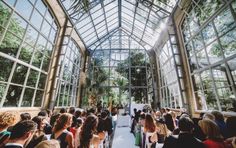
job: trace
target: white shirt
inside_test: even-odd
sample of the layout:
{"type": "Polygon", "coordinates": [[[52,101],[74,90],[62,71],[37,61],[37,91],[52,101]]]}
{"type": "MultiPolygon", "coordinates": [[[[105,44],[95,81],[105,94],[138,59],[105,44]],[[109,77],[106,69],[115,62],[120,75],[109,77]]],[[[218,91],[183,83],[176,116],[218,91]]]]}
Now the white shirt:
{"type": "Polygon", "coordinates": [[[19,146],[23,148],[23,145],[18,143],[8,143],[4,146],[19,146]]]}

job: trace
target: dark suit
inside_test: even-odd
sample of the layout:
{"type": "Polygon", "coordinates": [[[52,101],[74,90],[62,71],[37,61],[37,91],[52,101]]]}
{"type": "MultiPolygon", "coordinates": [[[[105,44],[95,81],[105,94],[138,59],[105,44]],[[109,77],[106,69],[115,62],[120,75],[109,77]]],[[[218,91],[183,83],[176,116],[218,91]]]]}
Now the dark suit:
{"type": "Polygon", "coordinates": [[[109,135],[112,134],[113,131],[112,126],[112,119],[109,117],[108,117],[104,120],[100,118],[98,123],[97,130],[98,132],[107,131],[109,135]]]}
{"type": "Polygon", "coordinates": [[[6,146],[2,147],[4,148],[22,148],[24,147],[13,145],[8,145],[6,146]]]}
{"type": "Polygon", "coordinates": [[[193,134],[187,133],[180,133],[178,137],[179,138],[172,136],[170,136],[166,138],[164,143],[163,148],[204,148],[204,144],[199,140],[192,135],[193,134]]]}

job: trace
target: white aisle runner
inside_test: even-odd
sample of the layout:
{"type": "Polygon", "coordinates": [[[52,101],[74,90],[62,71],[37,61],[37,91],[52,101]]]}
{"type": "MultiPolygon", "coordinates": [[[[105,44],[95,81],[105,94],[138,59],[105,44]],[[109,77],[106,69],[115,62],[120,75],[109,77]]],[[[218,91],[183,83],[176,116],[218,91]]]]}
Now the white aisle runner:
{"type": "Polygon", "coordinates": [[[133,134],[131,133],[130,132],[129,122],[130,117],[128,116],[118,116],[117,125],[115,131],[114,137],[113,139],[112,148],[137,148],[139,147],[135,146],[135,139],[133,134]]]}

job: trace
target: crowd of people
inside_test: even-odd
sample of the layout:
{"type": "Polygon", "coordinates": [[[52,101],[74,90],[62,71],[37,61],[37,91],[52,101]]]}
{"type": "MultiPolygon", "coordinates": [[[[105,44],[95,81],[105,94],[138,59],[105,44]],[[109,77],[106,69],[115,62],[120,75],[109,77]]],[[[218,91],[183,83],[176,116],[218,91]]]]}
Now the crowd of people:
{"type": "Polygon", "coordinates": [[[53,112],[49,110],[43,110],[38,113],[38,115],[32,118],[29,113],[25,113],[19,114],[14,112],[8,111],[0,113],[0,148],[66,148],[106,148],[110,147],[113,134],[114,127],[115,121],[111,119],[118,115],[115,108],[111,112],[105,109],[95,110],[96,109],[91,109],[87,111],[82,111],[71,106],[68,111],[64,108],[61,109],[60,112],[53,112]]]}
{"type": "MultiPolygon", "coordinates": [[[[117,109],[113,108],[111,112],[106,109],[91,109],[86,111],[70,107],[67,111],[64,107],[58,112],[51,113],[53,112],[49,110],[43,110],[38,113],[38,115],[32,118],[29,113],[23,113],[19,114],[14,112],[8,111],[0,113],[0,148],[81,148],[110,148],[113,135],[114,128],[116,124],[117,114],[117,109]]],[[[183,111],[174,111],[167,108],[163,108],[158,111],[149,111],[145,109],[141,110],[134,109],[134,115],[131,116],[132,120],[131,131],[135,136],[135,145],[139,146],[142,148],[156,148],[156,144],[162,144],[163,148],[236,148],[236,117],[224,117],[222,113],[218,111],[214,111],[200,114],[200,118],[191,118],[189,114],[183,111]]]]}
{"type": "Polygon", "coordinates": [[[158,111],[154,111],[140,110],[134,109],[134,114],[132,117],[132,121],[131,132],[135,134],[135,144],[143,148],[155,148],[157,143],[162,145],[163,148],[236,148],[236,117],[231,117],[225,118],[221,112],[217,111],[213,111],[210,113],[201,113],[199,118],[191,118],[189,114],[183,111],[172,111],[167,108],[163,108],[158,111]]]}

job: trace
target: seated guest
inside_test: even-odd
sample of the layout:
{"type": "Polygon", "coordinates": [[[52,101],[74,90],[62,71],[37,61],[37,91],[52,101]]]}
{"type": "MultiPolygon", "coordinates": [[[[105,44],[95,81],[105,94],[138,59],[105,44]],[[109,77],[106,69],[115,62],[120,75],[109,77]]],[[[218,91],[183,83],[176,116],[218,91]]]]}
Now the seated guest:
{"type": "Polygon", "coordinates": [[[198,122],[203,119],[198,118],[192,118],[192,120],[194,123],[194,128],[193,133],[194,137],[198,138],[199,140],[204,141],[206,139],[205,135],[202,131],[198,123],[198,122]]]}
{"type": "Polygon", "coordinates": [[[104,131],[108,132],[108,135],[111,135],[113,131],[112,128],[112,121],[108,116],[107,112],[103,111],[101,114],[101,117],[99,118],[98,127],[97,125],[97,130],[98,132],[102,132],[104,131]]]}
{"type": "MultiPolygon", "coordinates": [[[[71,127],[74,128],[75,128],[77,120],[77,119],[74,114],[75,112],[75,107],[70,107],[69,110],[68,114],[69,112],[72,116],[72,123],[71,127]]],[[[68,130],[73,133],[74,137],[75,135],[75,131],[71,131],[70,128],[68,130]]]]}
{"type": "Polygon", "coordinates": [[[71,127],[72,121],[72,115],[68,113],[63,113],[63,115],[62,113],[56,122],[54,127],[53,128],[53,132],[51,136],[52,139],[56,139],[60,141],[60,147],[63,148],[74,148],[74,141],[73,134],[66,129],[70,127],[71,127]]]}
{"type": "Polygon", "coordinates": [[[226,121],[226,125],[228,133],[228,137],[236,137],[236,117],[234,116],[230,117],[228,117],[226,121]]]}
{"type": "Polygon", "coordinates": [[[60,111],[61,115],[62,114],[67,112],[66,108],[61,108],[60,111]]]}
{"type": "Polygon", "coordinates": [[[175,137],[176,136],[170,136],[166,138],[164,143],[163,148],[204,148],[204,144],[201,141],[194,137],[192,133],[194,125],[193,121],[188,117],[181,117],[178,122],[180,133],[179,135],[175,137]]]}
{"type": "Polygon", "coordinates": [[[13,125],[14,123],[15,125],[16,119],[17,121],[16,115],[10,112],[4,112],[0,114],[0,147],[2,147],[8,140],[10,138],[11,132],[7,131],[7,128],[13,125]]]}
{"type": "Polygon", "coordinates": [[[59,117],[61,114],[59,113],[53,113],[50,119],[50,125],[53,127],[56,121],[59,117]]]}
{"type": "Polygon", "coordinates": [[[80,110],[76,110],[74,114],[76,118],[76,119],[81,118],[81,116],[82,112],[80,110]]]}
{"type": "Polygon", "coordinates": [[[228,136],[226,124],[224,120],[224,117],[222,113],[218,111],[212,111],[211,114],[213,114],[215,117],[215,122],[219,128],[222,136],[225,138],[229,137],[228,136]]]}
{"type": "Polygon", "coordinates": [[[35,148],[60,148],[60,145],[58,140],[57,140],[51,139],[53,140],[46,140],[39,143],[35,148]]]}
{"type": "Polygon", "coordinates": [[[175,128],[175,125],[172,117],[170,113],[167,113],[164,117],[165,121],[165,125],[166,124],[168,129],[172,132],[175,128]]]}
{"type": "Polygon", "coordinates": [[[43,117],[47,120],[43,120],[47,122],[45,122],[44,133],[47,134],[52,134],[52,126],[48,123],[50,123],[50,119],[46,110],[43,110],[39,112],[38,115],[39,116],[43,117]]]}
{"type": "Polygon", "coordinates": [[[25,120],[31,120],[31,115],[28,113],[24,113],[20,114],[20,116],[22,121],[25,120]]]}
{"type": "Polygon", "coordinates": [[[98,146],[101,142],[103,139],[97,135],[96,136],[96,132],[98,121],[97,117],[94,115],[89,115],[86,119],[84,123],[81,128],[80,135],[79,133],[80,144],[80,148],[89,148],[91,147],[98,148],[98,146]]]}
{"type": "Polygon", "coordinates": [[[75,127],[71,127],[70,130],[71,131],[73,135],[75,140],[74,139],[75,146],[76,148],[80,145],[79,142],[80,142],[79,138],[79,134],[81,130],[81,127],[83,123],[83,120],[81,118],[77,118],[76,120],[76,124],[75,127]]]}
{"type": "Polygon", "coordinates": [[[149,114],[147,114],[145,118],[144,130],[145,136],[145,148],[154,148],[156,147],[156,143],[158,139],[157,138],[157,129],[155,121],[151,115],[149,114]]]}
{"type": "Polygon", "coordinates": [[[205,113],[203,116],[203,119],[209,119],[213,121],[215,121],[215,116],[213,114],[209,113],[205,113]]]}
{"type": "Polygon", "coordinates": [[[234,137],[232,141],[232,144],[233,148],[236,148],[236,137],[234,137]]]}
{"type": "Polygon", "coordinates": [[[156,121],[156,125],[158,129],[158,143],[164,143],[165,138],[171,134],[171,131],[169,131],[164,121],[162,120],[164,119],[160,119],[156,121]]]}
{"type": "Polygon", "coordinates": [[[8,142],[4,147],[5,148],[23,148],[31,139],[33,135],[37,128],[37,127],[36,123],[30,120],[24,120],[26,121],[21,121],[17,123],[17,124],[13,126],[10,138],[8,142]]]}
{"type": "Polygon", "coordinates": [[[202,119],[204,120],[199,121],[199,125],[201,128],[203,132],[206,136],[206,140],[203,142],[205,146],[205,148],[227,148],[226,144],[224,143],[224,139],[220,132],[219,128],[215,122],[211,120],[207,119],[202,119]]]}
{"type": "Polygon", "coordinates": [[[42,141],[47,140],[47,138],[44,132],[44,128],[46,124],[44,123],[46,123],[46,119],[40,116],[37,116],[33,118],[32,121],[34,121],[37,125],[37,129],[28,145],[27,146],[26,148],[32,148],[36,146],[36,145],[42,141]]]}

